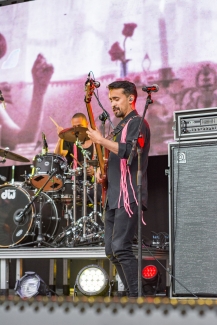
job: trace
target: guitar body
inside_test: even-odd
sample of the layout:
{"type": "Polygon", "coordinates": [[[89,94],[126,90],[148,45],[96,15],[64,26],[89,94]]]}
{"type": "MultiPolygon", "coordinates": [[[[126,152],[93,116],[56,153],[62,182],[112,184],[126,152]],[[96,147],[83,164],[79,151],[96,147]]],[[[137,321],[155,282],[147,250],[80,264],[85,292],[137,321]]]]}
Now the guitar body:
{"type": "MultiPolygon", "coordinates": [[[[105,147],[104,152],[104,159],[102,152],[101,147],[99,144],[95,144],[97,154],[98,158],[101,175],[102,180],[101,185],[102,183],[102,205],[104,208],[106,197],[106,193],[108,185],[107,176],[107,164],[108,160],[109,152],[105,147]]],[[[92,94],[93,94],[95,87],[93,82],[92,84],[90,80],[88,80],[85,85],[86,94],[85,99],[86,106],[90,123],[91,128],[96,131],[96,127],[93,114],[91,103],[92,94]]]]}

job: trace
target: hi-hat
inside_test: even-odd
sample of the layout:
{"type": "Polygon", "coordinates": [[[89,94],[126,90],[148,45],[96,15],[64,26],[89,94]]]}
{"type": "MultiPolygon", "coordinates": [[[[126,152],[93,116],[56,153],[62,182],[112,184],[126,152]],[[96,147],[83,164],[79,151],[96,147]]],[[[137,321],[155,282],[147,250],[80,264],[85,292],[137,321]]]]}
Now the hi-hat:
{"type": "Polygon", "coordinates": [[[76,140],[83,142],[88,139],[86,132],[88,129],[84,127],[78,126],[76,127],[75,127],[64,129],[59,133],[59,137],[64,140],[67,141],[72,142],[76,142],[76,140]]]}
{"type": "Polygon", "coordinates": [[[5,149],[1,149],[0,147],[0,156],[6,159],[10,159],[16,161],[25,162],[29,162],[31,161],[26,158],[15,153],[9,151],[5,149]]]}

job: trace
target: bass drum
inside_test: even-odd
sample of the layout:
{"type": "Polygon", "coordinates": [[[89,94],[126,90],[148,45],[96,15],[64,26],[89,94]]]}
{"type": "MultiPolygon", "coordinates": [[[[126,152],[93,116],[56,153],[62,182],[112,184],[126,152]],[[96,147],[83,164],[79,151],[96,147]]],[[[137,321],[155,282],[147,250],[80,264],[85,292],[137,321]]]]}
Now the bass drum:
{"type": "Polygon", "coordinates": [[[37,224],[39,220],[39,211],[40,213],[39,205],[43,208],[41,209],[42,227],[42,232],[45,242],[52,242],[58,226],[58,214],[56,206],[50,197],[45,193],[40,192],[40,194],[29,207],[25,213],[23,218],[19,223],[15,220],[29,203],[34,195],[34,190],[27,190],[19,186],[6,184],[1,186],[0,187],[0,247],[12,247],[18,244],[35,242],[39,231],[38,230],[37,224]]]}

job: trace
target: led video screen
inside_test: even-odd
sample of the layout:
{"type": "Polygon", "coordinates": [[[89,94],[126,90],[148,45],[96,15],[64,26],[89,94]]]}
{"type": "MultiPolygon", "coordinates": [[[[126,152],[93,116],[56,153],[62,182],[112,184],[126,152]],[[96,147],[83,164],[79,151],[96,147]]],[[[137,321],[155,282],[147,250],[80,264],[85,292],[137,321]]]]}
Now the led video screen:
{"type": "MultiPolygon", "coordinates": [[[[123,79],[130,80],[136,84],[138,92],[136,108],[142,115],[148,94],[141,88],[155,84],[159,87],[159,91],[151,93],[153,103],[149,105],[146,116],[151,129],[151,144],[150,155],[165,155],[168,151],[168,142],[173,141],[173,111],[216,106],[216,68],[217,48],[215,42],[217,31],[217,4],[208,5],[206,0],[164,0],[155,1],[149,0],[112,0],[108,1],[96,0],[38,0],[29,2],[0,7],[0,89],[7,105],[0,104],[0,148],[9,147],[9,150],[25,157],[31,161],[35,155],[42,151],[42,131],[46,136],[49,152],[53,152],[58,138],[56,126],[53,121],[64,128],[70,127],[71,117],[78,112],[87,114],[84,100],[85,92],[85,84],[88,74],[92,72],[96,81],[100,82],[100,87],[95,91],[104,109],[109,113],[113,125],[117,125],[118,120],[114,118],[108,96],[107,85],[113,81],[123,79]]],[[[96,124],[102,130],[102,122],[98,119],[103,110],[93,95],[91,103],[96,124]]],[[[106,121],[105,134],[111,131],[110,122],[106,121]]],[[[21,164],[8,159],[4,165],[21,164]]]]}

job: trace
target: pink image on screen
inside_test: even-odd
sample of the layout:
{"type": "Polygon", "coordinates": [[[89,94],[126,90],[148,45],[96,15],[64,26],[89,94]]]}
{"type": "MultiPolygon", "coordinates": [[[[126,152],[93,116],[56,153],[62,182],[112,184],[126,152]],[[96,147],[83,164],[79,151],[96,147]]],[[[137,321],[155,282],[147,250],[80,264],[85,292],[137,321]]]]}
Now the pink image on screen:
{"type": "MultiPolygon", "coordinates": [[[[151,129],[151,144],[150,155],[167,155],[168,142],[173,141],[173,111],[216,106],[216,47],[210,36],[204,30],[208,30],[211,36],[215,30],[215,10],[209,11],[204,0],[197,4],[193,1],[183,1],[181,6],[175,1],[154,3],[150,1],[137,0],[137,7],[130,2],[126,6],[124,1],[111,1],[103,3],[103,8],[100,0],[96,0],[92,4],[88,1],[52,0],[52,8],[49,1],[39,1],[24,3],[1,8],[0,37],[0,89],[6,103],[6,109],[0,103],[0,148],[9,147],[11,151],[24,156],[31,161],[42,150],[42,131],[46,136],[50,153],[52,152],[58,139],[57,130],[50,116],[63,128],[70,127],[70,119],[77,111],[87,114],[84,99],[87,76],[91,70],[96,80],[101,82],[97,92],[101,103],[111,116],[112,121],[115,125],[119,122],[113,116],[108,97],[107,84],[119,79],[127,79],[136,84],[138,92],[137,109],[140,114],[144,111],[147,94],[142,90],[142,86],[159,85],[159,91],[152,94],[153,103],[148,109],[146,117],[151,129]]],[[[92,104],[96,124],[101,128],[101,122],[98,117],[103,111],[93,95],[92,104]]],[[[111,129],[107,120],[106,125],[106,134],[111,129]]],[[[12,160],[7,160],[6,165],[14,164],[12,160]]]]}

